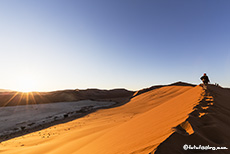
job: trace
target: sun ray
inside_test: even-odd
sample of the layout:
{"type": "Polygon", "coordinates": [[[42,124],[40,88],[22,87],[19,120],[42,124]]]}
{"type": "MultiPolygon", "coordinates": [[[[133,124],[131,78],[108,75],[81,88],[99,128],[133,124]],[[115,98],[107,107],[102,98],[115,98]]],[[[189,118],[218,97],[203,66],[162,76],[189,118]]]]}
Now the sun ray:
{"type": "Polygon", "coordinates": [[[33,104],[37,104],[36,101],[35,96],[34,98],[33,92],[31,92],[29,93],[32,99],[33,103],[33,104]]]}
{"type": "Polygon", "coordinates": [[[3,107],[7,106],[18,94],[20,92],[16,92],[7,102],[3,105],[3,107]]]}
{"type": "Polygon", "coordinates": [[[19,100],[18,100],[14,111],[17,111],[18,107],[20,104],[23,97],[24,93],[19,92],[21,93],[19,94],[20,96],[19,100]]]}
{"type": "Polygon", "coordinates": [[[41,100],[45,102],[45,98],[38,92],[34,92],[41,98],[41,100]]]}
{"type": "Polygon", "coordinates": [[[18,106],[20,104],[22,99],[24,95],[24,93],[21,93],[20,98],[17,104],[18,106]]]}
{"type": "Polygon", "coordinates": [[[26,92],[26,105],[30,104],[29,103],[29,94],[30,93],[26,92]]]}

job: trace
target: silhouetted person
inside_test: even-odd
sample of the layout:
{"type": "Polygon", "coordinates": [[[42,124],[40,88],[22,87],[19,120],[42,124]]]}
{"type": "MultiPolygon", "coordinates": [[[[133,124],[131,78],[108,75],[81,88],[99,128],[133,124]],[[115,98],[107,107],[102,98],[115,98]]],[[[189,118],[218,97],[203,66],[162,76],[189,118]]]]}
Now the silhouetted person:
{"type": "Polygon", "coordinates": [[[207,75],[206,74],[205,72],[201,78],[200,78],[205,85],[209,83],[210,81],[207,75]]]}

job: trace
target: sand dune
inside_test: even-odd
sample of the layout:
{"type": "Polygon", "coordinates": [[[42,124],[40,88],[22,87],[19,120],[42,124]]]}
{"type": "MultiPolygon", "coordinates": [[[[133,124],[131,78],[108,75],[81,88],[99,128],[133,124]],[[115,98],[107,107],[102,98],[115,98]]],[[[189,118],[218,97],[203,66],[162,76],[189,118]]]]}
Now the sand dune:
{"type": "MultiPolygon", "coordinates": [[[[185,151],[183,148],[184,144],[191,145],[196,145],[197,147],[200,145],[205,146],[216,147],[214,148],[221,147],[225,147],[230,148],[230,111],[230,90],[218,87],[211,85],[209,85],[207,93],[203,93],[203,98],[190,114],[186,121],[188,123],[192,126],[193,131],[189,136],[186,132],[182,132],[181,125],[178,125],[175,132],[160,145],[155,153],[159,154],[163,154],[168,153],[168,154],[181,153],[185,153],[185,151]]],[[[196,152],[204,153],[224,153],[229,154],[230,150],[223,150],[196,150],[196,152]]],[[[186,152],[189,153],[195,152],[194,150],[187,150],[186,152]]]]}
{"type": "MultiPolygon", "coordinates": [[[[150,90],[134,97],[127,103],[121,106],[115,108],[99,110],[86,116],[64,124],[61,124],[36,132],[0,143],[0,152],[4,154],[14,153],[21,154],[39,154],[44,153],[53,154],[61,153],[88,154],[138,154],[161,153],[188,153],[193,151],[183,151],[183,144],[197,144],[221,146],[229,147],[229,131],[230,123],[228,123],[230,106],[229,105],[230,95],[230,90],[210,85],[206,94],[200,86],[193,87],[191,86],[174,86],[172,85],[150,90]]],[[[227,150],[214,151],[220,153],[227,153],[227,150]]],[[[209,150],[208,152],[213,152],[209,150]]]]}
{"type": "Polygon", "coordinates": [[[43,104],[61,102],[70,102],[82,100],[86,100],[105,101],[113,101],[119,103],[123,103],[128,101],[133,94],[134,92],[123,89],[102,90],[98,89],[91,89],[81,90],[77,89],[75,90],[64,90],[48,92],[33,92],[27,93],[11,91],[11,92],[7,91],[3,92],[0,91],[0,107],[11,106],[25,105],[38,104],[43,104]]]}
{"type": "Polygon", "coordinates": [[[0,92],[12,92],[12,90],[4,89],[0,89],[0,92]]]}

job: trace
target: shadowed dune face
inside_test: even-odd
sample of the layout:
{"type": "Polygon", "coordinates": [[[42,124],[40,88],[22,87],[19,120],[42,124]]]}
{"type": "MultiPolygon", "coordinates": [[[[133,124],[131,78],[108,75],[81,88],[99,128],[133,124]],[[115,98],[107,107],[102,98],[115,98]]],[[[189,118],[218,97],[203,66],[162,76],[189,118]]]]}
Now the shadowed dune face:
{"type": "MultiPolygon", "coordinates": [[[[133,153],[144,154],[152,152],[156,147],[170,136],[174,132],[173,128],[184,122],[188,117],[189,113],[193,111],[195,106],[203,99],[201,95],[202,91],[202,87],[180,86],[168,86],[149,91],[141,94],[133,98],[125,105],[109,109],[101,110],[79,119],[77,119],[71,122],[54,126],[44,130],[30,134],[4,142],[0,146],[2,153],[15,153],[20,154],[31,153],[35,154],[46,153],[67,153],[86,154],[90,153],[99,154],[104,153],[109,154],[122,153],[126,154],[133,153]]],[[[192,127],[186,123],[182,126],[192,134],[192,127]]]]}
{"type": "Polygon", "coordinates": [[[212,153],[219,154],[217,153],[229,154],[229,149],[219,150],[211,150],[218,147],[225,147],[230,148],[230,120],[229,122],[230,116],[230,90],[214,86],[209,84],[207,93],[203,93],[203,99],[199,103],[194,109],[194,110],[190,115],[186,122],[190,124],[193,130],[193,133],[189,135],[185,133],[186,129],[181,129],[185,131],[183,132],[177,129],[175,133],[174,133],[161,144],[157,149],[155,153],[158,154],[162,154],[169,153],[167,154],[182,153],[212,153]],[[193,146],[199,147],[199,145],[213,147],[208,150],[184,150],[183,147],[185,144],[193,146]]]}

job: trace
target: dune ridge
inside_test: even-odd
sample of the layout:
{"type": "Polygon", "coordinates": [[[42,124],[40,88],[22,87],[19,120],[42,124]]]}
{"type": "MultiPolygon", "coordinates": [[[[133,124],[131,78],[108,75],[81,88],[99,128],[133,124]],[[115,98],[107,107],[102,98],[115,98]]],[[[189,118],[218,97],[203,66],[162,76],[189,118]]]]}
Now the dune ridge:
{"type": "MultiPolygon", "coordinates": [[[[229,120],[229,90],[222,88],[210,85],[206,93],[200,86],[193,87],[191,86],[166,86],[148,91],[140,94],[134,97],[126,104],[113,108],[99,110],[86,116],[64,124],[56,125],[46,129],[23,136],[0,143],[1,153],[6,154],[39,154],[44,153],[51,154],[55,153],[82,154],[91,154],[89,153],[99,154],[103,153],[110,154],[138,154],[161,153],[193,153],[193,151],[183,150],[183,144],[198,143],[222,146],[229,146],[229,120]]],[[[228,153],[224,150],[214,151],[220,153],[228,153]]]]}

